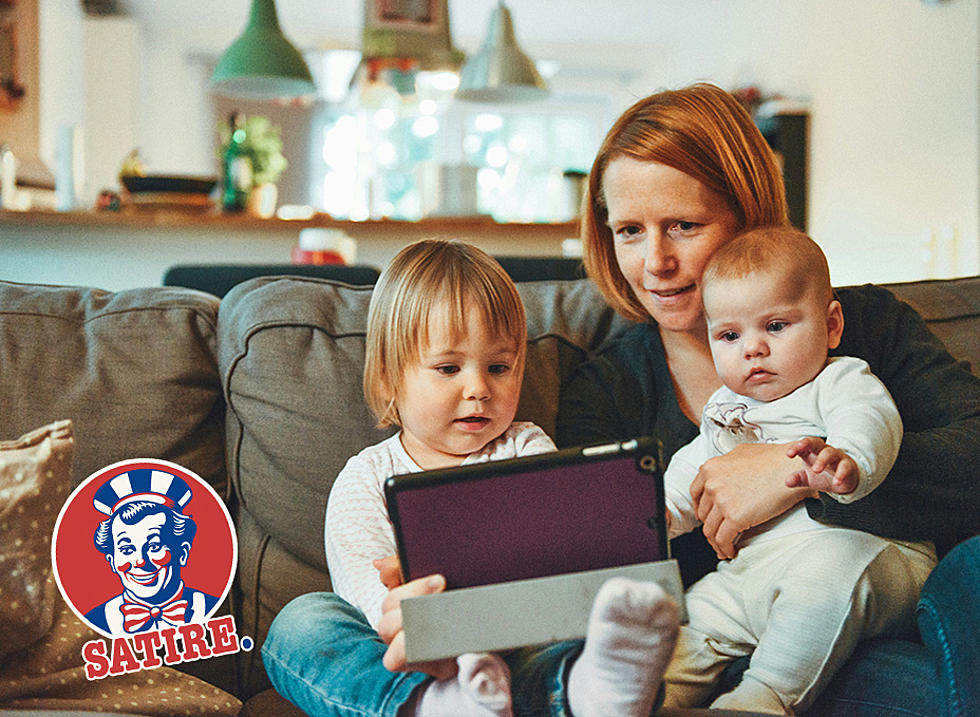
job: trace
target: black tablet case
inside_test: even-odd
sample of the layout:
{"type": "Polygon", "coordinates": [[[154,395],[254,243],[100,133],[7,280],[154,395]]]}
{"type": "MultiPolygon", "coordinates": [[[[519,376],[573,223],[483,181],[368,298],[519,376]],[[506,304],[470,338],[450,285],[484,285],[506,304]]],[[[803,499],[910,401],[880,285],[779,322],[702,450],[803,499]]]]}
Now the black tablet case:
{"type": "Polygon", "coordinates": [[[659,443],[646,438],[617,443],[567,449],[552,453],[395,476],[386,481],[385,494],[396,537],[403,574],[406,581],[436,573],[446,576],[447,588],[462,588],[669,559],[669,544],[666,537],[661,452],[659,443]]]}

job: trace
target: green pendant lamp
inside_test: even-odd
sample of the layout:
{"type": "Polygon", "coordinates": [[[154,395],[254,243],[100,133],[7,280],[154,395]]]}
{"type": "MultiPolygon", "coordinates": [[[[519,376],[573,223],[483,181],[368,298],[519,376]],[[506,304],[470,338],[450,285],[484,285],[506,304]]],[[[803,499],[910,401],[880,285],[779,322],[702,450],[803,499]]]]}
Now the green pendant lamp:
{"type": "Polygon", "coordinates": [[[477,102],[506,102],[542,99],[548,92],[547,84],[538,72],[533,62],[517,44],[510,11],[501,1],[492,13],[488,32],[485,41],[477,53],[469,58],[461,70],[459,88],[455,94],[458,99],[477,102]]]}
{"type": "Polygon", "coordinates": [[[282,33],[278,20],[274,0],[252,0],[249,21],[244,31],[228,48],[221,57],[211,77],[211,89],[218,94],[233,97],[262,100],[300,97],[314,93],[316,89],[309,69],[301,54],[282,33]]]}

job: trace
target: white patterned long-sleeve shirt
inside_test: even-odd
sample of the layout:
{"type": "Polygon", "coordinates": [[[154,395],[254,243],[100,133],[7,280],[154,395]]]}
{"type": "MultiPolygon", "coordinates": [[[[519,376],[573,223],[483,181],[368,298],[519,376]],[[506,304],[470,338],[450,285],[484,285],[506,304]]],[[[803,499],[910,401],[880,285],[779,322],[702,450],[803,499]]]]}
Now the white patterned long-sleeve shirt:
{"type": "MultiPolygon", "coordinates": [[[[358,453],[349,460],[338,476],[329,494],[325,524],[325,551],[333,590],[343,599],[362,610],[375,629],[381,617],[381,604],[387,592],[372,561],[396,554],[396,547],[393,527],[389,518],[383,487],[388,477],[422,470],[409,456],[402,445],[399,433],[358,453]]],[[[556,451],[554,443],[542,429],[530,422],[515,422],[499,437],[465,459],[463,465],[556,451]]]]}

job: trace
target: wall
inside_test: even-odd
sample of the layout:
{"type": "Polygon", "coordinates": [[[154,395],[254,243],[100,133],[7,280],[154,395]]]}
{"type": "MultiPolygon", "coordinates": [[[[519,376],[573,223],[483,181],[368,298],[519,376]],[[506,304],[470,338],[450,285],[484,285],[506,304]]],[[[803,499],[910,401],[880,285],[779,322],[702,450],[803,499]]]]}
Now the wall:
{"type": "MultiPolygon", "coordinates": [[[[935,5],[916,0],[725,0],[570,2],[557,14],[554,2],[530,1],[511,6],[520,43],[536,58],[554,58],[568,65],[622,68],[625,81],[612,92],[620,108],[653,90],[704,79],[729,87],[752,82],[766,90],[808,99],[811,107],[810,231],[828,252],[836,282],[889,281],[980,272],[980,75],[980,7],[977,0],[951,0],[935,5]]],[[[244,0],[214,0],[206,4],[179,0],[166,3],[129,3],[140,29],[139,85],[135,138],[156,171],[213,172],[213,131],[203,58],[214,57],[239,33],[246,12],[244,0]]],[[[352,0],[324,6],[313,0],[279,2],[280,23],[300,46],[357,44],[361,4],[352,0]]],[[[493,0],[456,0],[450,3],[455,44],[471,52],[480,43],[493,0]]],[[[65,0],[42,0],[42,35],[65,47],[77,33],[65,0]],[[49,7],[61,25],[53,36],[45,26],[49,7]]],[[[113,146],[109,138],[104,149],[120,157],[131,147],[113,146]]]]}
{"type": "MultiPolygon", "coordinates": [[[[40,118],[40,157],[53,172],[56,164],[56,145],[59,128],[73,124],[84,134],[85,121],[83,108],[86,100],[86,79],[84,69],[84,42],[83,11],[78,0],[39,0],[39,89],[41,107],[40,118]]],[[[84,155],[80,159],[84,163],[84,155]]]]}
{"type": "MultiPolygon", "coordinates": [[[[898,280],[935,276],[980,272],[980,153],[978,74],[980,9],[976,0],[954,0],[934,6],[915,0],[782,0],[737,0],[729,2],[654,3],[608,3],[602,7],[611,16],[602,25],[619,28],[614,63],[643,68],[642,75],[620,89],[622,107],[653,90],[705,78],[728,88],[753,82],[765,90],[808,99],[810,104],[809,231],[827,251],[836,282],[898,280]]],[[[555,19],[550,34],[575,36],[590,18],[566,12],[555,19]]],[[[585,47],[580,63],[605,61],[600,47],[585,47]]]]}

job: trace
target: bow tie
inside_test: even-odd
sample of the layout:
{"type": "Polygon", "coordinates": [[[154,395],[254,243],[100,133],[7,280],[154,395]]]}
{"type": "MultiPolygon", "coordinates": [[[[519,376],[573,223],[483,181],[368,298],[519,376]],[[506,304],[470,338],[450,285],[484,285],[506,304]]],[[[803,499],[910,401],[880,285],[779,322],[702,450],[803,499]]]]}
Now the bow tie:
{"type": "Polygon", "coordinates": [[[131,601],[125,601],[120,607],[123,617],[123,627],[126,633],[131,633],[141,630],[152,621],[156,623],[162,620],[173,625],[184,624],[186,621],[185,616],[188,606],[188,601],[179,599],[179,592],[177,597],[162,605],[148,605],[131,601]]]}

